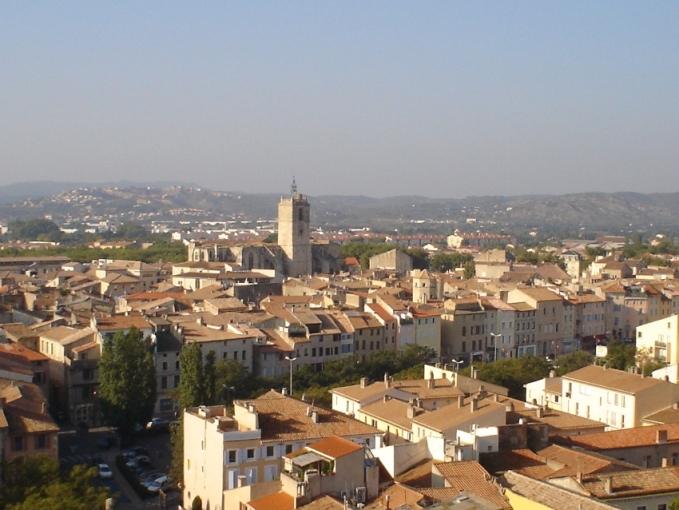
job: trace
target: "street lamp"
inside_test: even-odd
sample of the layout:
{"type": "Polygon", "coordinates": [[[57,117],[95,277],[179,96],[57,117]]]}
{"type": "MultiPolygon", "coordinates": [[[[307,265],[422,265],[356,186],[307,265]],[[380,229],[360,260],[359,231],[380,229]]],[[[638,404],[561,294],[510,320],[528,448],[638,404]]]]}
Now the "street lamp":
{"type": "Polygon", "coordinates": [[[293,384],[293,362],[298,358],[296,357],[291,358],[289,355],[284,358],[290,362],[290,368],[289,377],[290,381],[289,382],[289,392],[290,396],[292,396],[293,384]]]}
{"type": "Polygon", "coordinates": [[[494,361],[498,360],[497,359],[498,348],[497,347],[497,338],[502,337],[502,334],[490,332],[490,335],[495,339],[493,340],[494,346],[494,361]]]}
{"type": "Polygon", "coordinates": [[[455,372],[457,372],[459,371],[459,367],[463,362],[464,361],[459,361],[455,359],[452,359],[451,362],[455,364],[455,372]]]}

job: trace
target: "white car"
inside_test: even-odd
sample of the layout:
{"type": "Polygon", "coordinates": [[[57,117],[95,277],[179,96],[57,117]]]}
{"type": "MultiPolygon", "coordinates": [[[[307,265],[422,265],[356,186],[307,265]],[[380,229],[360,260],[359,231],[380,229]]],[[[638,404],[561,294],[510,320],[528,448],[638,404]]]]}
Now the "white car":
{"type": "Polygon", "coordinates": [[[160,490],[166,490],[171,487],[172,483],[172,479],[168,476],[161,476],[153,482],[147,486],[147,491],[154,493],[160,490]]]}
{"type": "Polygon", "coordinates": [[[104,463],[100,463],[97,467],[98,467],[98,474],[101,480],[102,479],[110,479],[114,476],[108,464],[104,463]]]}

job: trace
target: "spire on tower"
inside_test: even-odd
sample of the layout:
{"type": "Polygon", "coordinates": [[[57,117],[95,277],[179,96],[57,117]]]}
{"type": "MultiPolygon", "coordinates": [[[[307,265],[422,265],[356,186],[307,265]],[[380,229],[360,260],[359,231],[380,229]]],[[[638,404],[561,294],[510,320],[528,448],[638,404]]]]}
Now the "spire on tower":
{"type": "Polygon", "coordinates": [[[293,179],[291,187],[291,194],[293,197],[297,195],[297,187],[294,175],[293,174],[293,179]]]}

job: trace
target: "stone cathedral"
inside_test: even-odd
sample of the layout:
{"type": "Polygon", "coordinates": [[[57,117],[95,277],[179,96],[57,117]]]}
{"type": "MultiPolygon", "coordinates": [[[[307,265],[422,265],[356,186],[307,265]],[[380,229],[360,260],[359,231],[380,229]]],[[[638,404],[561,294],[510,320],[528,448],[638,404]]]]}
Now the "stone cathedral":
{"type": "Polygon", "coordinates": [[[297,277],[317,273],[332,274],[341,271],[341,258],[338,244],[326,242],[313,242],[310,233],[310,217],[311,209],[307,198],[298,192],[296,184],[293,179],[290,197],[282,197],[278,205],[278,245],[259,242],[251,243],[242,243],[190,242],[188,248],[188,257],[190,261],[228,262],[239,265],[242,270],[273,269],[286,276],[297,277]]]}

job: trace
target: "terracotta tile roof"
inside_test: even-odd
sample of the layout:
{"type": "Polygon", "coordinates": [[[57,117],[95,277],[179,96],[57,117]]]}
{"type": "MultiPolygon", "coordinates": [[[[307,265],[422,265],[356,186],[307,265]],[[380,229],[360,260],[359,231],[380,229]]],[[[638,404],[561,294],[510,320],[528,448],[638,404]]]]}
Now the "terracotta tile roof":
{"type": "Polygon", "coordinates": [[[365,510],[384,510],[386,507],[386,496],[389,495],[389,507],[393,509],[408,508],[416,510],[424,508],[420,503],[425,499],[424,495],[400,483],[396,483],[384,491],[381,496],[365,507],[365,510]]]}
{"type": "Polygon", "coordinates": [[[537,480],[523,474],[512,471],[508,471],[501,477],[499,481],[502,486],[519,495],[529,500],[550,508],[562,510],[609,510],[617,508],[613,506],[542,481],[537,480]]]}
{"type": "Polygon", "coordinates": [[[509,501],[501,492],[498,484],[492,480],[488,472],[477,461],[460,461],[456,462],[451,462],[434,464],[434,468],[439,471],[449,485],[453,488],[471,493],[480,497],[496,505],[501,508],[511,508],[509,501]]]}
{"type": "Polygon", "coordinates": [[[300,510],[345,510],[344,505],[330,496],[328,495],[324,495],[305,505],[297,507],[300,510]]]}
{"type": "Polygon", "coordinates": [[[279,492],[249,502],[248,505],[254,510],[293,510],[295,507],[294,498],[288,494],[283,492],[279,492]]]}
{"type": "Polygon", "coordinates": [[[338,458],[363,449],[363,447],[354,442],[338,436],[332,436],[308,445],[307,448],[311,449],[333,458],[338,458]]]}
{"type": "Polygon", "coordinates": [[[379,381],[368,385],[363,389],[360,384],[342,387],[334,388],[330,390],[332,393],[340,395],[354,401],[359,402],[388,392],[384,382],[379,381]]]}
{"type": "Polygon", "coordinates": [[[0,379],[0,396],[6,400],[3,410],[6,418],[10,433],[18,435],[47,432],[55,432],[60,430],[47,411],[45,397],[39,387],[31,383],[13,381],[6,379],[0,379]]]}
{"type": "Polygon", "coordinates": [[[612,369],[595,365],[591,365],[569,373],[563,376],[563,380],[570,380],[619,391],[631,394],[637,394],[654,387],[672,384],[664,381],[648,377],[644,377],[624,371],[612,369]]]}
{"type": "Polygon", "coordinates": [[[643,418],[644,422],[652,424],[679,424],[679,410],[672,406],[647,416],[643,418]]]}
{"type": "Polygon", "coordinates": [[[337,412],[316,407],[312,408],[318,412],[318,423],[314,423],[307,413],[307,407],[311,406],[307,402],[284,396],[272,390],[254,400],[247,401],[255,405],[259,415],[259,422],[262,433],[262,442],[269,442],[309,440],[324,438],[336,435],[344,437],[362,435],[383,435],[382,431],[337,412]]]}
{"type": "Polygon", "coordinates": [[[68,345],[84,338],[90,335],[94,335],[95,331],[90,328],[78,329],[65,326],[59,326],[57,327],[51,328],[41,332],[40,336],[47,339],[59,342],[63,345],[68,345]]]}
{"type": "Polygon", "coordinates": [[[384,421],[408,431],[412,431],[412,419],[407,417],[407,410],[411,407],[409,403],[393,398],[386,401],[381,400],[365,405],[360,408],[359,413],[384,421]]]}
{"type": "Polygon", "coordinates": [[[425,459],[406,471],[396,476],[395,480],[398,482],[413,488],[424,488],[432,486],[432,466],[435,462],[429,458],[429,460],[425,459]]]}
{"type": "Polygon", "coordinates": [[[481,453],[479,461],[487,471],[495,476],[498,476],[508,471],[512,471],[519,472],[536,479],[544,479],[549,477],[555,470],[549,467],[544,459],[528,449],[518,449],[509,451],[489,452],[481,453]]]}
{"type": "Polygon", "coordinates": [[[656,444],[656,433],[663,430],[667,431],[667,443],[675,443],[679,442],[679,424],[670,424],[668,425],[647,426],[627,429],[615,430],[594,434],[588,434],[563,438],[559,438],[559,442],[572,447],[574,446],[593,451],[601,451],[615,449],[630,448],[648,446],[656,444]]]}
{"type": "Polygon", "coordinates": [[[568,476],[574,476],[579,472],[586,474],[591,474],[604,472],[617,471],[639,470],[639,467],[613,458],[584,451],[579,451],[557,445],[552,445],[536,452],[538,456],[544,459],[551,466],[557,470],[548,477],[551,478],[556,478],[568,476]],[[556,469],[560,464],[561,469],[556,469]]]}
{"type": "Polygon", "coordinates": [[[394,316],[389,313],[384,307],[376,303],[372,303],[367,305],[367,307],[385,322],[395,320],[394,316]]]}
{"type": "Polygon", "coordinates": [[[508,422],[517,424],[519,419],[524,418],[530,423],[542,423],[547,425],[550,435],[558,434],[562,431],[586,429],[593,429],[597,431],[603,431],[606,424],[593,420],[563,411],[547,408],[542,411],[542,417],[537,417],[537,409],[528,409],[516,410],[508,414],[508,422]]]}
{"type": "Polygon", "coordinates": [[[26,347],[21,344],[15,343],[9,344],[0,344],[0,352],[20,357],[30,362],[43,361],[49,360],[49,357],[41,353],[35,351],[26,347]]]}
{"type": "Polygon", "coordinates": [[[138,329],[147,329],[151,328],[151,325],[146,318],[140,315],[118,315],[114,316],[97,318],[97,329],[100,331],[113,331],[126,330],[135,327],[138,329]]]}
{"type": "Polygon", "coordinates": [[[670,494],[679,492],[679,467],[668,467],[608,474],[590,475],[583,478],[581,486],[594,497],[601,500],[628,498],[654,494],[670,494]],[[605,482],[609,477],[612,482],[612,492],[610,495],[605,489],[605,482]]]}

